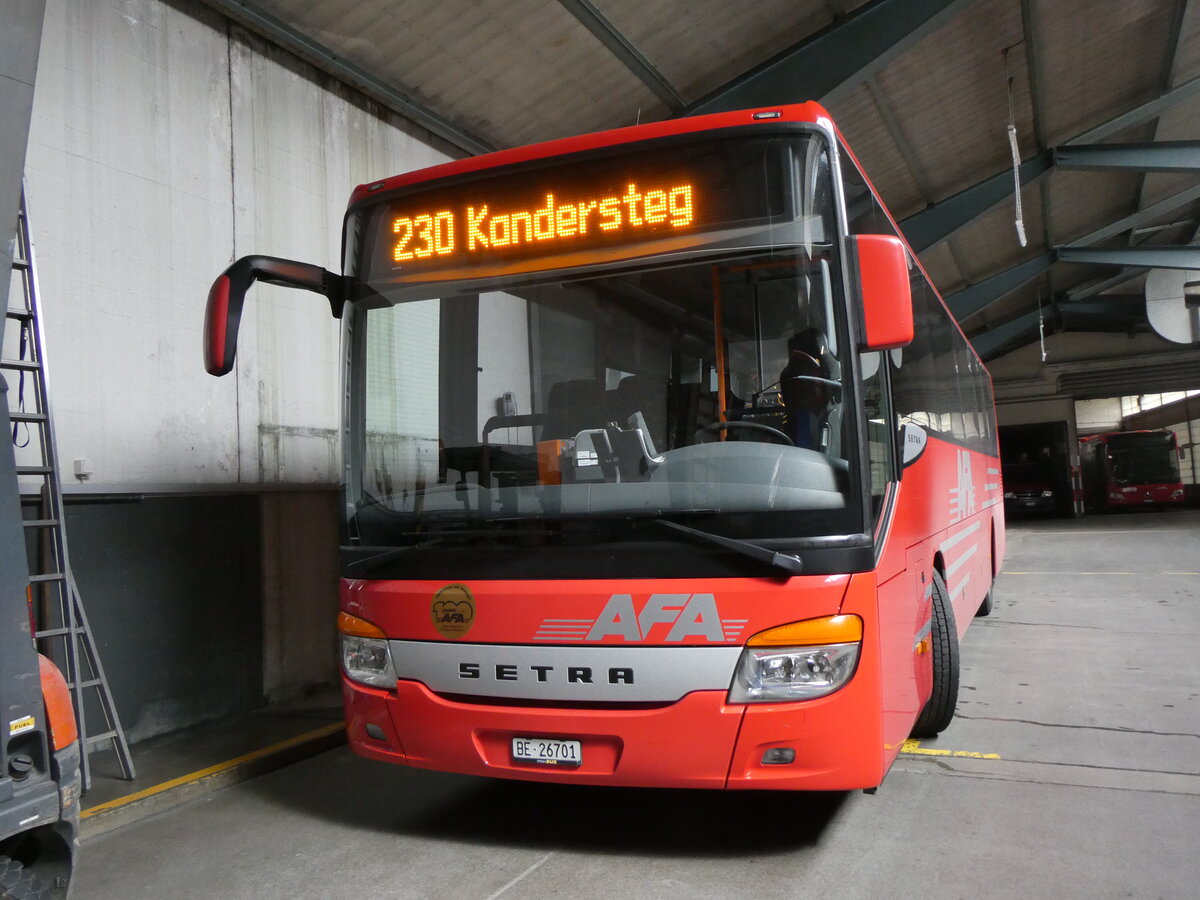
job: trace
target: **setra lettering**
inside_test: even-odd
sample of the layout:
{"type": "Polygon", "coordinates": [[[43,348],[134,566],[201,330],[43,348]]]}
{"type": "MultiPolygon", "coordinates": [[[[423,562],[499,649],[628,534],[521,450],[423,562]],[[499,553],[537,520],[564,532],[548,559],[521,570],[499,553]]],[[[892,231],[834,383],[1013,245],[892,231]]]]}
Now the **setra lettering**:
{"type": "MultiPolygon", "coordinates": [[[[601,674],[595,672],[591,666],[570,666],[562,670],[550,665],[529,665],[527,669],[535,681],[542,684],[550,682],[552,673],[559,672],[556,680],[572,684],[595,684],[598,676],[605,678],[608,684],[620,684],[633,685],[635,681],[635,673],[633,667],[610,667],[601,674]]],[[[516,664],[496,664],[493,668],[493,677],[495,681],[516,682],[527,680],[530,676],[523,674],[522,668],[516,664]]],[[[478,680],[483,679],[483,669],[479,663],[461,662],[458,667],[458,675],[459,679],[478,680]]]]}

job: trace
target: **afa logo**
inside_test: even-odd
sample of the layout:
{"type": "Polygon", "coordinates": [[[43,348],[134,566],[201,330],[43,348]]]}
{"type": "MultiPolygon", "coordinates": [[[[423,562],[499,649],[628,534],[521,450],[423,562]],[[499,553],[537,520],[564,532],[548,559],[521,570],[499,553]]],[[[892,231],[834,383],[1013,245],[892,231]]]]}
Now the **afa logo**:
{"type": "Polygon", "coordinates": [[[637,604],[631,594],[613,594],[597,617],[585,619],[546,618],[534,636],[534,640],[560,643],[571,642],[654,642],[679,643],[684,642],[731,643],[737,641],[749,620],[745,618],[722,618],[713,593],[681,594],[651,594],[648,599],[637,604]]]}
{"type": "Polygon", "coordinates": [[[459,584],[452,584],[438,590],[434,596],[431,609],[433,623],[439,634],[446,638],[459,638],[464,636],[472,627],[475,616],[475,605],[473,596],[466,586],[459,584]]]}
{"type": "Polygon", "coordinates": [[[950,489],[950,520],[952,524],[963,520],[974,514],[977,510],[976,490],[972,473],[971,458],[969,453],[965,450],[959,450],[957,454],[958,459],[957,470],[957,481],[956,486],[950,489]]]}

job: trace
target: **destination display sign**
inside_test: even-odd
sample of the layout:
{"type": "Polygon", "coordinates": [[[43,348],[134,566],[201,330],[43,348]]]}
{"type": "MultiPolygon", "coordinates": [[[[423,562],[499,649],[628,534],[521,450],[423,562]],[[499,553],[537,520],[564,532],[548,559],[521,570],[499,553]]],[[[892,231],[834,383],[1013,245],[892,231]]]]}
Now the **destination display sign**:
{"type": "Polygon", "coordinates": [[[604,250],[605,259],[646,252],[648,243],[791,219],[793,206],[789,162],[798,145],[809,138],[753,138],[651,148],[628,147],[596,158],[562,158],[514,169],[499,170],[445,186],[429,185],[385,203],[373,218],[374,246],[370,259],[371,276],[384,280],[418,274],[434,279],[522,263],[533,269],[542,258],[553,268],[555,259],[604,250]]]}

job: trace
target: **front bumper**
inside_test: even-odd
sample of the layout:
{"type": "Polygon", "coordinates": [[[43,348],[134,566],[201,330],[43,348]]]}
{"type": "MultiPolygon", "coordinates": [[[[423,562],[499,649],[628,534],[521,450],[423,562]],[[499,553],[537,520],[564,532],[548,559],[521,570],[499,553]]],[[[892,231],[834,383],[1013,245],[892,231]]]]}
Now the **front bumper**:
{"type": "Polygon", "coordinates": [[[627,707],[548,707],[440,696],[416,681],[399,681],[395,692],[370,688],[342,679],[351,748],[364,757],[423,768],[482,776],[595,785],[723,789],[843,790],[878,786],[893,755],[882,746],[878,700],[862,670],[845,688],[825,698],[781,705],[728,705],[724,691],[695,691],[673,703],[627,707]],[[571,768],[513,761],[510,750],[513,736],[580,740],[583,752],[583,765],[571,768]],[[795,761],[788,765],[762,765],[764,751],[782,747],[795,749],[795,761]]]}

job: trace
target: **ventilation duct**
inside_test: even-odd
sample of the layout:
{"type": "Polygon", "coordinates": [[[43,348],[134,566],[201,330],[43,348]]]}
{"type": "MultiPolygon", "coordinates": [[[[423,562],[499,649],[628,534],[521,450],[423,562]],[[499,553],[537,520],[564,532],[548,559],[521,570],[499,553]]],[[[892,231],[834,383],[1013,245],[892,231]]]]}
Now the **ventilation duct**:
{"type": "Polygon", "coordinates": [[[1199,389],[1200,385],[1200,353],[1186,358],[1171,356],[1161,361],[1123,364],[1119,360],[1094,368],[1061,371],[1058,380],[1059,393],[1078,399],[1089,399],[1199,389]]]}

